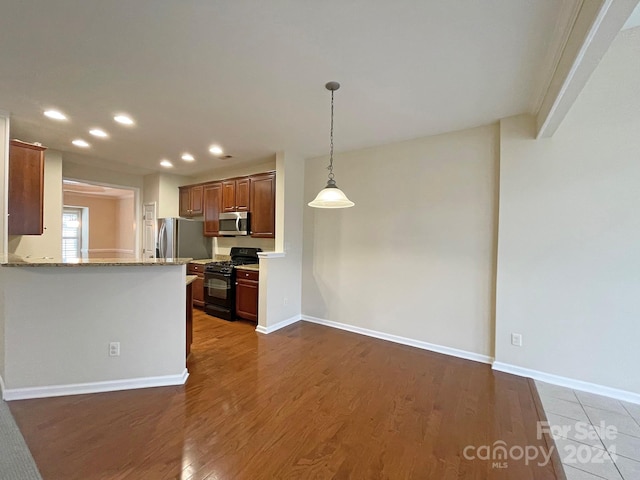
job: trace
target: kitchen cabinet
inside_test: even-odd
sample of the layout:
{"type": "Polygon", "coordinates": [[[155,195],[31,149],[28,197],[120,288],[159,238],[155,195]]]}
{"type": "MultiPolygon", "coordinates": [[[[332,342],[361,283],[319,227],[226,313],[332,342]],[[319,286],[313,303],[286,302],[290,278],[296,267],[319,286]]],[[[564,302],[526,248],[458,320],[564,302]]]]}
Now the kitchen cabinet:
{"type": "Polygon", "coordinates": [[[251,204],[250,208],[251,216],[250,220],[251,236],[255,238],[275,238],[275,173],[272,172],[264,174],[256,175],[250,177],[250,192],[251,204]]]}
{"type": "Polygon", "coordinates": [[[226,212],[249,211],[250,203],[250,179],[247,177],[241,177],[243,178],[229,179],[222,182],[223,194],[223,211],[226,212]]]}
{"type": "Polygon", "coordinates": [[[184,217],[191,217],[203,215],[203,194],[204,190],[203,185],[193,185],[191,186],[187,186],[179,187],[179,216],[184,217]]]}
{"type": "Polygon", "coordinates": [[[187,273],[190,275],[197,275],[198,278],[195,279],[192,284],[192,289],[193,305],[204,309],[204,272],[205,266],[200,264],[193,263],[189,263],[187,267],[187,273]]]}
{"type": "Polygon", "coordinates": [[[259,272],[241,269],[236,269],[236,317],[256,322],[258,318],[258,296],[259,272]]]}
{"type": "Polygon", "coordinates": [[[223,198],[222,191],[222,182],[217,182],[213,183],[207,184],[204,187],[203,199],[204,219],[204,236],[209,237],[217,236],[219,231],[219,215],[222,211],[223,206],[222,202],[223,198]]]}
{"type": "Polygon", "coordinates": [[[193,282],[186,285],[186,312],[185,316],[186,320],[186,357],[188,358],[191,352],[191,347],[193,335],[193,282]]]}
{"type": "Polygon", "coordinates": [[[8,235],[42,235],[44,230],[43,218],[44,168],[44,152],[46,148],[38,145],[34,145],[16,140],[11,140],[9,154],[8,195],[8,235]]]}

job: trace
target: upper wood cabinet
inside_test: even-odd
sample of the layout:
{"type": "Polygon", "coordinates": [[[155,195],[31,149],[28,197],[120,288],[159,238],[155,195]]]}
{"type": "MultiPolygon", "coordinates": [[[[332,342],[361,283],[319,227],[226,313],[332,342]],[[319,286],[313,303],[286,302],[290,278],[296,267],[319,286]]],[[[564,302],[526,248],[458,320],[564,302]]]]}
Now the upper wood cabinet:
{"type": "Polygon", "coordinates": [[[189,217],[198,216],[203,214],[203,185],[194,185],[192,186],[187,186],[179,187],[179,216],[184,217],[189,217]]]}
{"type": "Polygon", "coordinates": [[[211,182],[203,184],[183,186],[179,188],[180,216],[189,217],[204,214],[204,235],[208,237],[214,237],[219,235],[219,215],[223,212],[229,212],[246,211],[250,212],[250,220],[251,236],[258,238],[275,238],[275,172],[267,172],[254,175],[211,182]]]}
{"type": "Polygon", "coordinates": [[[251,214],[250,223],[252,237],[261,238],[275,238],[275,173],[272,172],[264,174],[251,176],[250,180],[251,190],[251,205],[250,210],[251,214]]]}
{"type": "Polygon", "coordinates": [[[44,230],[43,219],[44,165],[44,155],[45,147],[30,144],[16,140],[11,140],[9,156],[8,195],[8,235],[42,235],[44,230]]]}
{"type": "Polygon", "coordinates": [[[230,179],[222,182],[223,194],[223,212],[249,211],[250,205],[250,180],[247,176],[242,178],[230,179]]]}
{"type": "Polygon", "coordinates": [[[219,215],[222,211],[223,191],[223,186],[222,182],[215,182],[204,186],[203,200],[204,216],[204,235],[208,237],[218,236],[219,231],[219,215]]]}

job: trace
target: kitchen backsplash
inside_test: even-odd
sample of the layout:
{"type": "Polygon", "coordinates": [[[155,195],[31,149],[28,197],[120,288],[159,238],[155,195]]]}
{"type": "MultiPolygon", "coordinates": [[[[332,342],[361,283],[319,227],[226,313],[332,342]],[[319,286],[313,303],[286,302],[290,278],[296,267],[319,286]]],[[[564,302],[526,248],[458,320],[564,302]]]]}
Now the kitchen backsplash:
{"type": "Polygon", "coordinates": [[[264,251],[275,251],[275,239],[269,239],[245,237],[235,236],[237,237],[216,237],[212,238],[212,251],[214,255],[229,255],[231,247],[253,247],[260,248],[264,251]]]}

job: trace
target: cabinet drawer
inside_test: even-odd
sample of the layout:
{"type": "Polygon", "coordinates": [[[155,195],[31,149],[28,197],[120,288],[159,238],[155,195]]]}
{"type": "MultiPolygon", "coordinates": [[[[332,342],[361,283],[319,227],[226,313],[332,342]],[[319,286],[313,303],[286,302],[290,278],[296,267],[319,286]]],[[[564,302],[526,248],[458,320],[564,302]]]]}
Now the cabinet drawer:
{"type": "Polygon", "coordinates": [[[259,272],[257,271],[253,271],[238,269],[236,272],[236,277],[237,279],[248,280],[258,281],[259,279],[259,272]]]}
{"type": "Polygon", "coordinates": [[[189,274],[196,274],[203,273],[204,271],[204,265],[189,263],[187,269],[189,274]]]}

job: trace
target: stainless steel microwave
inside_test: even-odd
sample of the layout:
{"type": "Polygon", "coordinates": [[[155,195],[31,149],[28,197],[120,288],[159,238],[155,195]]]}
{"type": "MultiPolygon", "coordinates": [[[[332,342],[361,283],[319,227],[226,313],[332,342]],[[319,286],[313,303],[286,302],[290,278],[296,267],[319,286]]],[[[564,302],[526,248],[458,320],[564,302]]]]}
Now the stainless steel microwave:
{"type": "Polygon", "coordinates": [[[227,236],[245,236],[250,234],[249,226],[249,212],[231,212],[229,213],[223,213],[219,214],[219,234],[227,236]]]}

